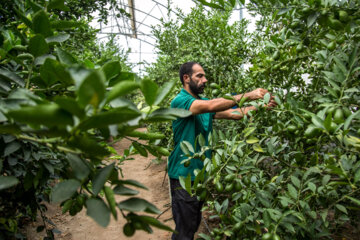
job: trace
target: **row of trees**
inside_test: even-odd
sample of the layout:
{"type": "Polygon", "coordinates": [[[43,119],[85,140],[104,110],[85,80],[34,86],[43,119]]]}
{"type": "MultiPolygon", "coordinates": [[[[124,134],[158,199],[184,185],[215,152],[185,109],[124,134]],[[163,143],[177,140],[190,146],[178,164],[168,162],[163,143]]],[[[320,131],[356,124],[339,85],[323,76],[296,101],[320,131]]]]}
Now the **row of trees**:
{"type": "MultiPolygon", "coordinates": [[[[18,0],[1,2],[0,54],[0,239],[24,238],[19,228],[30,220],[34,220],[39,211],[44,221],[44,225],[39,227],[38,231],[46,230],[48,239],[53,239],[56,226],[43,214],[46,210],[45,202],[61,203],[63,213],[78,214],[85,206],[87,214],[100,225],[106,227],[110,220],[111,214],[117,220],[119,210],[125,221],[124,234],[131,237],[137,229],[152,232],[151,225],[171,232],[171,229],[143,212],[155,214],[160,212],[154,205],[136,196],[138,192],[136,188],[147,188],[136,180],[123,179],[120,165],[137,152],[143,155],[150,153],[156,156],[168,155],[168,150],[158,145],[159,140],[165,136],[159,133],[140,133],[135,129],[148,123],[169,121],[178,117],[189,116],[188,112],[164,108],[154,109],[152,105],[160,105],[172,91],[173,82],[159,86],[150,79],[141,79],[131,72],[126,64],[126,54],[112,39],[106,44],[99,44],[95,41],[96,31],[88,25],[91,14],[99,6],[105,20],[108,8],[116,7],[116,1],[88,1],[84,2],[57,0],[47,1],[18,0]],[[119,156],[108,140],[118,141],[127,136],[132,136],[142,140],[146,140],[146,144],[133,140],[132,146],[119,156]],[[139,109],[131,99],[134,94],[141,96],[148,109],[139,109]],[[115,195],[128,196],[122,202],[115,201],[115,195]]],[[[124,13],[123,9],[118,9],[120,15],[124,13]]]]}
{"type": "MultiPolygon", "coordinates": [[[[154,30],[160,52],[158,60],[148,72],[159,83],[167,81],[170,75],[176,79],[179,66],[186,61],[198,61],[204,68],[212,88],[207,89],[205,95],[212,98],[219,97],[231,98],[233,92],[243,92],[259,87],[267,88],[274,94],[279,105],[270,112],[259,107],[268,101],[269,95],[262,101],[247,103],[258,107],[258,111],[238,122],[218,122],[213,133],[209,138],[210,146],[203,146],[202,136],[197,141],[202,147],[200,152],[195,152],[191,144],[184,142],[181,147],[185,155],[204,159],[205,169],[199,170],[192,188],[189,177],[181,180],[183,187],[191,193],[206,201],[206,207],[220,223],[218,228],[213,229],[211,236],[201,235],[205,239],[221,239],[225,236],[231,239],[309,239],[345,237],[354,239],[359,230],[360,186],[360,168],[359,153],[360,149],[359,78],[359,46],[360,26],[359,1],[338,1],[308,0],[296,1],[268,0],[262,1],[250,0],[246,8],[259,19],[256,23],[257,31],[251,34],[246,32],[247,21],[243,20],[232,25],[228,24],[230,12],[238,2],[243,7],[244,1],[198,1],[212,8],[205,8],[200,5],[187,16],[180,14],[178,21],[166,22],[154,30]],[[213,153],[211,160],[205,157],[204,152],[210,148],[213,153]],[[246,63],[252,66],[248,69],[241,67],[246,63]]],[[[154,125],[153,129],[162,129],[163,125],[154,125]]]]}

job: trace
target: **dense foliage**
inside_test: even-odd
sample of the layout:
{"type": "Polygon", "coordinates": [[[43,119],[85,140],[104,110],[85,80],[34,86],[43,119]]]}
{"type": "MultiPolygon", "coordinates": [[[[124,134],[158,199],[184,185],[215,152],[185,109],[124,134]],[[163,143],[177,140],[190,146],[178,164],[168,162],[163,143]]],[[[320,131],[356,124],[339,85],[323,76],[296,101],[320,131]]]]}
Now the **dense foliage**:
{"type": "MultiPolygon", "coordinates": [[[[261,1],[251,0],[246,8],[261,18],[256,23],[257,29],[252,35],[242,36],[223,28],[219,31],[225,35],[226,46],[233,46],[243,53],[232,54],[216,36],[217,30],[210,36],[206,35],[207,23],[207,13],[200,7],[193,10],[194,15],[180,25],[171,23],[164,24],[158,34],[161,56],[155,66],[160,77],[162,72],[168,76],[175,76],[179,65],[186,60],[198,61],[203,64],[213,88],[220,91],[206,92],[206,96],[210,98],[261,87],[271,90],[279,105],[270,112],[259,107],[269,100],[269,94],[260,102],[244,103],[258,106],[258,112],[237,122],[220,122],[209,140],[212,144],[207,148],[202,137],[198,138],[197,143],[203,146],[201,151],[195,153],[192,144],[182,143],[182,150],[189,158],[198,157],[204,160],[205,168],[197,172],[197,177],[191,188],[190,178],[183,178],[181,182],[184,188],[206,201],[208,210],[213,213],[212,217],[220,221],[218,228],[213,229],[211,236],[201,235],[205,239],[223,239],[224,235],[232,239],[309,239],[345,237],[353,238],[359,234],[360,194],[360,168],[359,153],[360,149],[359,78],[359,49],[360,26],[359,1],[331,1],[315,0],[289,1],[275,0],[261,1]],[[248,70],[239,68],[211,72],[212,68],[234,66],[239,66],[248,62],[251,66],[248,70]],[[230,56],[227,61],[211,65],[213,59],[219,59],[218,51],[223,57],[230,56]],[[205,158],[204,151],[210,148],[213,152],[212,160],[205,158]],[[161,71],[166,66],[165,62],[173,64],[166,71],[161,71]],[[178,29],[187,29],[182,36],[178,29]],[[197,25],[191,24],[201,18],[197,25]],[[196,28],[192,36],[190,29],[196,28]],[[214,46],[208,45],[214,39],[214,46]]],[[[198,1],[213,8],[211,15],[227,16],[229,8],[235,7],[235,1],[198,1]]]]}
{"type": "Polygon", "coordinates": [[[137,229],[152,232],[151,226],[171,230],[153,217],[142,215],[138,212],[159,213],[158,209],[152,204],[135,196],[139,193],[135,188],[147,188],[137,181],[125,179],[121,176],[120,165],[137,152],[147,157],[148,152],[156,156],[168,155],[168,151],[156,144],[164,135],[157,133],[137,132],[136,128],[148,123],[168,121],[180,116],[188,116],[189,112],[163,108],[155,110],[152,106],[161,104],[171,92],[174,83],[170,82],[160,87],[150,79],[140,79],[130,72],[124,61],[127,55],[115,54],[120,49],[113,41],[98,48],[94,42],[94,36],[86,21],[74,21],[75,19],[62,19],[59,14],[68,10],[66,2],[59,0],[35,2],[29,0],[11,2],[13,15],[6,15],[8,8],[2,10],[2,24],[0,31],[0,239],[8,239],[23,238],[19,229],[27,220],[34,220],[39,209],[45,223],[37,229],[42,232],[45,228],[49,239],[53,238],[55,229],[50,219],[46,219],[43,213],[46,209],[44,202],[50,201],[61,204],[63,213],[68,212],[73,216],[85,207],[88,215],[103,227],[108,226],[111,214],[117,220],[117,207],[125,219],[124,234],[131,237],[137,229]],[[111,138],[114,142],[131,135],[132,146],[120,155],[107,143],[111,138]],[[127,97],[135,92],[143,97],[149,109],[140,109],[127,97]],[[81,38],[87,38],[89,45],[84,47],[85,51],[80,52],[77,47],[81,38]],[[116,202],[115,195],[130,196],[120,202],[116,202]],[[145,145],[135,139],[147,140],[145,145]],[[88,46],[95,47],[95,54],[88,46]]]}
{"type": "MultiPolygon", "coordinates": [[[[227,24],[232,14],[228,11],[226,12],[206,11],[201,5],[197,8],[194,8],[190,14],[186,15],[180,12],[177,16],[177,19],[162,23],[161,25],[154,27],[154,35],[157,39],[158,59],[147,71],[150,78],[160,84],[173,80],[177,82],[177,89],[174,94],[182,87],[178,73],[180,65],[188,61],[197,61],[204,67],[207,79],[212,83],[217,83],[225,93],[233,93],[235,89],[242,91],[247,88],[246,80],[242,77],[241,72],[242,66],[246,60],[249,53],[249,49],[246,44],[247,38],[246,25],[246,21],[241,22],[237,22],[231,25],[227,24]]],[[[151,129],[165,133],[167,137],[162,141],[166,146],[172,148],[172,141],[164,142],[172,138],[172,133],[170,123],[167,124],[155,124],[151,125],[151,129]]],[[[220,93],[220,89],[215,89],[205,88],[205,95],[217,97],[220,93]]],[[[166,103],[170,105],[170,101],[166,103]]]]}

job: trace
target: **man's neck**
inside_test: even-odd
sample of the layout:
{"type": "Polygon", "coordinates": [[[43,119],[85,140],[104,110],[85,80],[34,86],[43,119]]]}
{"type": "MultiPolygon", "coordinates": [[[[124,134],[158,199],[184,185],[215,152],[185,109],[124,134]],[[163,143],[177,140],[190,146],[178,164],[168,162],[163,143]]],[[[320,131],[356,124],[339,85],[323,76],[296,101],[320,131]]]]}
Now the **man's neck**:
{"type": "Polygon", "coordinates": [[[182,88],[185,90],[191,95],[195,98],[200,99],[200,97],[192,92],[190,89],[191,88],[187,85],[182,88]]]}

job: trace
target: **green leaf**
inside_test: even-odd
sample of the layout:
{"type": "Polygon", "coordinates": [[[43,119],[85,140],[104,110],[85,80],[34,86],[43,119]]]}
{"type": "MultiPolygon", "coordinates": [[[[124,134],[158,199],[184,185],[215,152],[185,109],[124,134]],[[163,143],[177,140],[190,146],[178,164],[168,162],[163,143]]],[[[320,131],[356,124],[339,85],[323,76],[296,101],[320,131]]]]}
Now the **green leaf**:
{"type": "Polygon", "coordinates": [[[79,187],[81,186],[81,184],[78,180],[72,179],[68,180],[66,180],[59,183],[52,189],[51,194],[51,201],[56,203],[59,202],[63,202],[63,201],[68,199],[74,195],[79,187]]]}
{"type": "Polygon", "coordinates": [[[112,214],[113,214],[114,218],[117,219],[116,204],[116,203],[113,190],[109,187],[108,186],[104,186],[104,190],[105,196],[107,200],[109,206],[112,214]]]}
{"type": "Polygon", "coordinates": [[[184,118],[192,115],[192,113],[191,112],[184,109],[172,108],[161,108],[154,111],[148,116],[148,120],[154,120],[158,119],[163,120],[174,120],[179,117],[180,118],[184,118]]]}
{"type": "Polygon", "coordinates": [[[131,180],[127,179],[129,180],[118,180],[117,182],[120,184],[124,184],[133,186],[138,187],[143,189],[148,190],[148,188],[146,186],[139,182],[135,180],[131,180]]]}
{"type": "Polygon", "coordinates": [[[60,62],[66,65],[72,65],[77,63],[76,59],[69,53],[59,48],[56,48],[56,52],[60,62]]]}
{"type": "Polygon", "coordinates": [[[38,13],[37,11],[33,17],[33,29],[36,34],[40,34],[46,37],[50,35],[51,35],[51,28],[49,19],[47,15],[44,10],[39,10],[38,13]]]}
{"type": "Polygon", "coordinates": [[[181,176],[179,178],[180,185],[181,185],[183,189],[185,189],[191,196],[191,176],[189,173],[187,177],[181,176]]]}
{"type": "Polygon", "coordinates": [[[294,185],[296,187],[299,189],[300,189],[301,182],[300,181],[297,177],[293,176],[289,177],[291,178],[291,181],[294,185]]]}
{"type": "Polygon", "coordinates": [[[141,90],[145,98],[146,103],[150,106],[152,106],[154,103],[157,97],[158,86],[157,85],[155,82],[149,79],[143,79],[141,82],[141,90]]]}
{"type": "Polygon", "coordinates": [[[110,221],[110,211],[106,205],[103,200],[95,198],[91,198],[87,200],[86,199],[87,215],[89,216],[95,220],[100,226],[104,227],[108,226],[108,225],[110,221]]]}
{"type": "Polygon", "coordinates": [[[141,212],[143,211],[149,213],[157,214],[161,213],[156,207],[156,206],[149,202],[143,199],[133,197],[119,203],[118,205],[119,209],[134,212],[141,212]]]}
{"type": "Polygon", "coordinates": [[[16,177],[12,176],[0,176],[0,191],[14,186],[18,184],[19,182],[19,181],[16,177]]]}
{"type": "Polygon", "coordinates": [[[200,133],[200,135],[198,135],[198,141],[201,147],[205,146],[205,140],[204,136],[200,133]]]}
{"type": "Polygon", "coordinates": [[[320,128],[323,128],[324,130],[324,124],[322,120],[316,115],[313,115],[311,121],[312,119],[312,123],[316,126],[320,128]]]}
{"type": "Polygon", "coordinates": [[[184,143],[189,151],[193,154],[194,153],[195,153],[193,146],[190,142],[186,141],[182,141],[182,143],[184,143]]]}
{"type": "Polygon", "coordinates": [[[155,105],[160,105],[171,93],[175,86],[176,82],[177,81],[173,81],[175,80],[168,82],[164,84],[164,86],[159,89],[158,90],[157,96],[155,101],[154,104],[155,105]]]}
{"type": "Polygon", "coordinates": [[[288,189],[289,193],[289,194],[292,198],[296,200],[297,198],[297,191],[294,187],[293,185],[289,184],[287,184],[288,189]]]}
{"type": "Polygon", "coordinates": [[[76,101],[72,98],[66,97],[59,96],[61,97],[55,97],[55,103],[56,103],[63,109],[64,109],[74,115],[75,115],[81,119],[86,116],[85,115],[84,109],[80,108],[80,107],[76,101]]]}
{"type": "Polygon", "coordinates": [[[342,212],[346,214],[348,214],[347,210],[346,209],[343,205],[337,204],[335,205],[337,209],[338,209],[342,212]]]}
{"type": "Polygon", "coordinates": [[[105,75],[107,80],[108,81],[119,74],[121,70],[121,65],[119,61],[110,61],[106,63],[101,68],[105,75]]]}
{"type": "Polygon", "coordinates": [[[61,20],[57,20],[55,21],[51,21],[51,27],[55,29],[61,30],[66,29],[70,29],[81,25],[82,23],[79,21],[73,21],[61,20]]]}
{"type": "Polygon", "coordinates": [[[243,95],[240,100],[238,104],[237,104],[240,109],[248,98],[247,97],[243,97],[245,96],[243,95]]]}
{"type": "Polygon", "coordinates": [[[73,120],[72,115],[62,109],[56,104],[41,104],[34,106],[26,106],[16,110],[9,111],[7,115],[15,120],[23,123],[32,124],[40,124],[51,127],[52,126],[64,126],[73,124],[73,120]]]}
{"type": "Polygon", "coordinates": [[[85,179],[86,179],[90,172],[90,170],[86,163],[81,158],[74,154],[68,153],[67,156],[67,158],[71,167],[76,178],[81,181],[85,179]]]}
{"type": "Polygon", "coordinates": [[[46,85],[49,86],[53,85],[53,84],[58,82],[62,83],[66,86],[73,84],[72,78],[71,77],[69,73],[61,63],[51,58],[47,58],[44,63],[40,68],[40,75],[46,85]]]}
{"type": "Polygon", "coordinates": [[[148,155],[148,154],[145,148],[140,144],[136,142],[133,142],[132,144],[133,146],[138,152],[141,156],[147,157],[148,155]]]}
{"type": "Polygon", "coordinates": [[[353,113],[348,117],[347,118],[345,121],[344,126],[344,130],[347,130],[349,127],[353,119],[359,115],[360,117],[360,110],[356,111],[358,112],[353,113]]]}
{"type": "Polygon", "coordinates": [[[5,149],[4,150],[4,154],[3,156],[5,157],[15,152],[21,148],[21,144],[18,142],[14,142],[16,141],[12,142],[6,145],[5,149]]]}
{"type": "Polygon", "coordinates": [[[247,140],[246,138],[246,143],[251,144],[258,143],[259,141],[259,139],[253,136],[250,136],[247,140]]]}
{"type": "Polygon", "coordinates": [[[84,136],[75,136],[69,140],[68,145],[74,148],[78,148],[79,149],[85,154],[92,157],[103,157],[108,155],[111,153],[107,150],[106,146],[101,145],[94,139],[86,135],[82,135],[84,136]]]}
{"type": "Polygon", "coordinates": [[[314,183],[310,182],[308,184],[309,189],[314,193],[316,192],[316,185],[314,183]]]}
{"type": "Polygon", "coordinates": [[[20,18],[23,23],[28,27],[32,29],[33,29],[33,25],[32,23],[23,13],[16,9],[13,9],[20,18]]]}
{"type": "Polygon", "coordinates": [[[270,93],[266,93],[264,96],[264,103],[267,104],[269,103],[270,99],[270,93]]]}
{"type": "Polygon", "coordinates": [[[40,56],[36,58],[35,57],[34,63],[36,66],[41,65],[43,65],[48,58],[51,59],[56,60],[56,57],[53,55],[49,54],[45,54],[40,56]]]}
{"type": "Polygon", "coordinates": [[[47,6],[48,11],[49,10],[54,9],[56,9],[64,11],[69,11],[70,9],[70,8],[64,5],[64,0],[51,0],[47,6]]]}
{"type": "Polygon", "coordinates": [[[36,35],[30,39],[29,44],[29,52],[35,57],[41,56],[42,55],[48,53],[49,49],[49,47],[45,40],[44,36],[39,34],[36,35]]]}
{"type": "Polygon", "coordinates": [[[99,170],[92,182],[92,184],[93,194],[96,195],[100,192],[106,182],[111,174],[111,172],[114,168],[114,163],[111,164],[99,170]]]}
{"type": "Polygon", "coordinates": [[[262,152],[260,153],[264,152],[264,151],[261,146],[257,143],[256,142],[253,146],[253,149],[257,152],[262,152]]]}
{"type": "Polygon", "coordinates": [[[141,113],[128,107],[119,107],[121,108],[117,108],[110,110],[106,112],[102,112],[87,119],[80,123],[78,127],[80,129],[85,130],[93,128],[99,128],[106,127],[109,125],[117,124],[125,122],[135,118],[141,115],[141,113]]]}
{"type": "Polygon", "coordinates": [[[324,125],[325,129],[329,132],[331,128],[332,119],[332,115],[330,112],[330,115],[329,113],[324,121],[324,125]]]}
{"type": "Polygon", "coordinates": [[[255,127],[249,127],[243,130],[244,138],[246,138],[253,133],[256,129],[255,127]]]}
{"type": "Polygon", "coordinates": [[[331,177],[330,175],[325,175],[322,180],[322,185],[325,186],[329,181],[331,177]]]}
{"type": "Polygon", "coordinates": [[[136,89],[140,87],[141,86],[137,83],[133,81],[121,81],[113,87],[109,93],[107,98],[107,102],[109,102],[116,98],[123,96],[130,93],[136,89]]]}
{"type": "Polygon", "coordinates": [[[95,71],[97,70],[93,71],[85,78],[77,89],[78,99],[80,106],[85,106],[88,104],[92,104],[96,109],[100,103],[103,99],[105,95],[105,77],[101,71],[95,71]]]}
{"type": "Polygon", "coordinates": [[[70,38],[70,36],[71,35],[67,34],[60,33],[60,34],[49,37],[48,36],[45,40],[48,44],[59,43],[63,42],[70,38]]]}
{"type": "Polygon", "coordinates": [[[313,13],[309,15],[307,19],[307,23],[308,27],[311,27],[316,21],[319,15],[319,13],[317,12],[313,12],[313,13]]]}
{"type": "Polygon", "coordinates": [[[136,219],[140,220],[140,221],[151,225],[159,229],[161,229],[166,231],[175,232],[171,228],[163,224],[159,221],[156,219],[152,217],[143,215],[144,216],[135,216],[132,218],[136,219]]]}
{"type": "Polygon", "coordinates": [[[140,192],[139,191],[126,187],[122,185],[118,185],[113,189],[115,190],[113,190],[115,194],[120,195],[129,196],[136,195],[140,192]]]}
{"type": "Polygon", "coordinates": [[[355,203],[360,206],[360,200],[359,199],[355,199],[355,198],[348,196],[344,196],[355,203]]]}

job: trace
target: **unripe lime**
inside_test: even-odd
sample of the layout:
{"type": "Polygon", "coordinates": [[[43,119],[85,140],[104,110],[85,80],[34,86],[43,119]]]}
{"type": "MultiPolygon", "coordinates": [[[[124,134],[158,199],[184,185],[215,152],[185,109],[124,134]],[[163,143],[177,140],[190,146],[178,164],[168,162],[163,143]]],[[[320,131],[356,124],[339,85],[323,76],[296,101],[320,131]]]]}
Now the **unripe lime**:
{"type": "Polygon", "coordinates": [[[294,125],[288,125],[287,127],[287,131],[291,133],[295,132],[297,129],[298,128],[294,125]]]}
{"type": "Polygon", "coordinates": [[[348,109],[350,108],[344,107],[342,109],[345,117],[347,118],[348,117],[353,113],[348,109]]]}
{"type": "Polygon", "coordinates": [[[219,180],[217,183],[216,181],[215,187],[218,193],[219,192],[223,192],[224,189],[222,184],[219,180]]]}
{"type": "Polygon", "coordinates": [[[340,108],[336,109],[336,110],[333,118],[335,123],[339,124],[344,122],[344,116],[343,112],[341,108],[340,108]]]}
{"type": "Polygon", "coordinates": [[[272,234],[270,233],[264,233],[266,234],[262,235],[262,240],[270,240],[272,238],[272,234]]]}
{"type": "Polygon", "coordinates": [[[231,182],[235,179],[236,175],[234,174],[230,174],[226,176],[225,176],[224,180],[227,182],[231,182]]]}
{"type": "Polygon", "coordinates": [[[347,12],[343,10],[340,10],[339,13],[339,18],[341,22],[345,22],[345,23],[349,21],[349,16],[347,12]]]}
{"type": "Polygon", "coordinates": [[[123,233],[127,236],[129,237],[134,235],[135,231],[135,229],[133,225],[129,223],[126,223],[123,228],[123,233]]]}
{"type": "Polygon", "coordinates": [[[311,124],[312,125],[309,125],[307,129],[305,131],[304,136],[309,139],[316,137],[321,131],[321,129],[317,127],[316,126],[311,124]]]}

